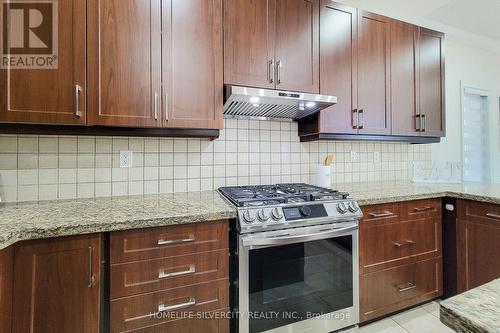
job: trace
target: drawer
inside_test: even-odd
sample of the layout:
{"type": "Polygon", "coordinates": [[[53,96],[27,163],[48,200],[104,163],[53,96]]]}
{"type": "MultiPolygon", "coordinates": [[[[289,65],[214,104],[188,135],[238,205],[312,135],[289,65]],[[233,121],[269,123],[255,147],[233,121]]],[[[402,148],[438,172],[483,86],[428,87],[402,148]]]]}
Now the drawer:
{"type": "Polygon", "coordinates": [[[405,308],[422,302],[436,298],[442,295],[442,258],[435,258],[377,272],[363,275],[360,278],[360,311],[361,321],[367,321],[405,308]]]}
{"type": "Polygon", "coordinates": [[[149,327],[130,331],[130,333],[174,333],[178,332],[187,333],[229,333],[229,320],[227,315],[230,309],[224,309],[224,310],[208,313],[207,318],[205,319],[185,319],[172,321],[149,327]]]}
{"type": "Polygon", "coordinates": [[[468,221],[475,218],[477,222],[479,218],[482,222],[491,222],[495,223],[500,224],[500,205],[485,203],[471,201],[461,200],[457,200],[457,214],[458,218],[468,221]]]}
{"type": "Polygon", "coordinates": [[[229,254],[227,249],[216,251],[168,258],[152,259],[128,263],[112,265],[110,269],[110,279],[111,283],[110,287],[111,299],[164,289],[168,289],[191,285],[221,279],[228,278],[228,270],[229,254]]]}
{"type": "Polygon", "coordinates": [[[440,198],[436,199],[432,199],[418,200],[401,203],[402,207],[402,214],[404,219],[409,219],[413,220],[425,218],[442,217],[442,202],[440,198]]]}
{"type": "Polygon", "coordinates": [[[398,203],[393,203],[391,204],[383,204],[379,205],[365,206],[361,207],[364,216],[361,222],[367,224],[378,223],[382,224],[387,223],[398,223],[401,219],[401,205],[398,203]]]}
{"type": "Polygon", "coordinates": [[[228,226],[227,221],[218,221],[216,222],[209,222],[147,229],[118,232],[113,232],[110,237],[110,262],[111,264],[156,258],[172,257],[182,255],[216,250],[228,248],[228,226]]]}
{"type": "Polygon", "coordinates": [[[228,279],[216,281],[163,291],[145,294],[110,301],[110,320],[111,332],[122,332],[142,328],[147,328],[152,326],[170,322],[184,318],[189,318],[188,315],[195,316],[199,313],[211,312],[229,307],[229,284],[228,279]]]}

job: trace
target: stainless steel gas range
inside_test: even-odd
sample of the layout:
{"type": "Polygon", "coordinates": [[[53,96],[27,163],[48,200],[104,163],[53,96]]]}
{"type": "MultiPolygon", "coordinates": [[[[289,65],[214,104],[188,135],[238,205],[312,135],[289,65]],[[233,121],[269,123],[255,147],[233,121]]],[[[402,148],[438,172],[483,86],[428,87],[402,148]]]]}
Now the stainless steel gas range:
{"type": "Polygon", "coordinates": [[[239,333],[282,332],[292,333],[300,332],[326,333],[356,324],[359,320],[358,241],[358,222],[362,217],[362,212],[356,202],[346,193],[304,184],[279,184],[266,186],[223,187],[218,190],[231,203],[237,207],[238,215],[235,232],[232,237],[234,244],[232,252],[233,266],[239,267],[232,276],[232,310],[237,315],[233,321],[232,330],[239,333]]]}

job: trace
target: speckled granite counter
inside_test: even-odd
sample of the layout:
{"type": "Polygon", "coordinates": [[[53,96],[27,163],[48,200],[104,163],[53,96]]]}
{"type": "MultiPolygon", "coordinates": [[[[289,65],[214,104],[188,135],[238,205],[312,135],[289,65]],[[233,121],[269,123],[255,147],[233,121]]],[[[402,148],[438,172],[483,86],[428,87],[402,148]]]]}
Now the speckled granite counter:
{"type": "Polygon", "coordinates": [[[459,333],[500,333],[500,279],[489,283],[448,299],[440,303],[440,317],[442,322],[449,327],[459,333]]]}
{"type": "Polygon", "coordinates": [[[356,199],[361,206],[366,205],[396,202],[423,199],[430,198],[451,197],[491,203],[500,204],[500,184],[481,184],[477,183],[455,184],[430,184],[403,182],[367,182],[365,183],[335,184],[334,188],[344,191],[349,192],[352,198],[356,199]]]}
{"type": "Polygon", "coordinates": [[[227,219],[236,217],[235,209],[230,206],[216,191],[137,196],[58,201],[48,201],[36,203],[0,204],[0,250],[20,240],[34,239],[131,229],[227,219]]]}

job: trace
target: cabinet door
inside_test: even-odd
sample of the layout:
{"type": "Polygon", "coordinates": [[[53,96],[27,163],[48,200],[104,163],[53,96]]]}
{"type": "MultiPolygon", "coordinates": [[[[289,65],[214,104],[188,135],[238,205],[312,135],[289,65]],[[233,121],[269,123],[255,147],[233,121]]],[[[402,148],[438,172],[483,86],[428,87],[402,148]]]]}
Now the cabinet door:
{"type": "Polygon", "coordinates": [[[390,134],[390,32],[390,19],[379,15],[358,10],[358,31],[359,35],[358,46],[358,94],[359,134],[368,134],[383,135],[390,134]]]}
{"type": "Polygon", "coordinates": [[[319,0],[276,0],[276,88],[280,90],[288,90],[313,93],[319,93],[319,0]]]}
{"type": "Polygon", "coordinates": [[[160,116],[161,54],[161,0],[88,0],[88,32],[89,98],[89,123],[93,125],[144,127],[150,127],[161,126],[160,116]]]}
{"type": "Polygon", "coordinates": [[[417,66],[416,58],[418,55],[417,42],[418,44],[418,27],[407,23],[393,20],[391,24],[391,96],[392,122],[392,135],[400,135],[417,136],[421,133],[416,131],[420,125],[417,121],[417,105],[416,90],[418,86],[417,77],[417,66]]]}
{"type": "Polygon", "coordinates": [[[99,332],[100,292],[100,236],[82,236],[21,243],[16,245],[14,263],[13,332],[31,332],[35,333],[50,332],[92,333],[99,332]]]}
{"type": "Polygon", "coordinates": [[[320,66],[321,70],[320,83],[320,94],[337,96],[338,103],[320,112],[320,133],[346,133],[353,134],[357,132],[353,122],[357,99],[357,55],[356,51],[357,41],[357,9],[338,4],[328,0],[323,0],[321,5],[320,18],[320,66]]]}
{"type": "Polygon", "coordinates": [[[13,247],[9,247],[0,251],[0,333],[10,333],[11,331],[12,301],[12,294],[13,253],[13,247]]]}
{"type": "Polygon", "coordinates": [[[424,130],[421,135],[433,137],[445,137],[445,102],[444,98],[445,94],[444,89],[444,34],[426,29],[420,27],[419,42],[419,79],[420,83],[419,88],[419,95],[420,113],[424,118],[424,130]]]}
{"type": "Polygon", "coordinates": [[[222,57],[222,0],[163,0],[163,41],[162,45],[163,79],[164,88],[162,101],[164,125],[168,127],[183,128],[222,129],[223,68],[222,57]]]}
{"type": "Polygon", "coordinates": [[[224,83],[229,84],[273,89],[275,87],[274,78],[274,55],[275,46],[274,41],[276,0],[224,0],[224,83]]]}
{"type": "Polygon", "coordinates": [[[57,43],[52,44],[58,47],[57,57],[58,64],[56,69],[0,69],[0,122],[15,122],[57,124],[86,124],[86,107],[85,103],[86,95],[86,42],[86,17],[85,10],[86,0],[66,0],[57,2],[58,20],[58,32],[57,43]],[[77,86],[82,88],[77,90],[77,86]]]}

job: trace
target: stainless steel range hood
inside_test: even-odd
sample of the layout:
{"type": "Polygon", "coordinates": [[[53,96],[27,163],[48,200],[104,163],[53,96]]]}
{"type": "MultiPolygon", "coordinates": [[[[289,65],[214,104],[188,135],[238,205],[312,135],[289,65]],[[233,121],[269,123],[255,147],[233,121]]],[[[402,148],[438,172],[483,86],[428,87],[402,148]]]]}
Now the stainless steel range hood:
{"type": "Polygon", "coordinates": [[[225,102],[223,111],[226,118],[253,118],[264,119],[271,118],[292,119],[297,120],[316,113],[332,105],[336,104],[338,97],[316,94],[304,93],[284,91],[225,85],[225,102]]]}

